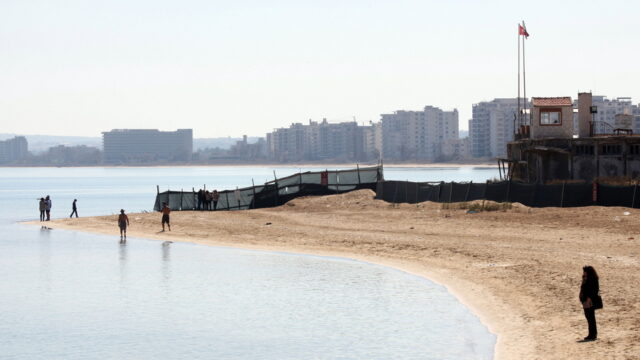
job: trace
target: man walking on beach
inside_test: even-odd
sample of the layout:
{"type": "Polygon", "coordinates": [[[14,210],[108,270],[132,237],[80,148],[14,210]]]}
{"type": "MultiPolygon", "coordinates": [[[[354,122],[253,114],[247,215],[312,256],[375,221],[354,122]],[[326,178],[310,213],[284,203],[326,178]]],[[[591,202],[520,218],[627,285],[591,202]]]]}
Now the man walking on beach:
{"type": "Polygon", "coordinates": [[[169,232],[170,230],[171,232],[170,223],[170,219],[169,215],[171,211],[166,202],[163,202],[163,207],[161,211],[162,213],[162,221],[161,219],[162,226],[162,230],[164,233],[165,229],[165,223],[167,224],[169,232]]]}
{"type": "Polygon", "coordinates": [[[70,214],[70,218],[72,218],[75,213],[76,218],[78,218],[77,205],[76,206],[77,199],[74,199],[72,205],[72,213],[70,214]]]}

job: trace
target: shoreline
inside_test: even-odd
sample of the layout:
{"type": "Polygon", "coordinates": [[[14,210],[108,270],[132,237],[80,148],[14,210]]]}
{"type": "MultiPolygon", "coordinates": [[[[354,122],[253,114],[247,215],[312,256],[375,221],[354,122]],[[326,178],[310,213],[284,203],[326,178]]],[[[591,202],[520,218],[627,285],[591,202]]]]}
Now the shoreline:
{"type": "MultiPolygon", "coordinates": [[[[153,241],[169,241],[207,246],[238,249],[252,251],[284,253],[288,254],[327,257],[334,257],[387,267],[420,277],[443,287],[474,315],[478,318],[491,334],[496,335],[496,343],[493,350],[494,360],[510,359],[510,355],[498,356],[498,346],[501,341],[501,335],[495,330],[499,327],[494,319],[473,300],[473,295],[464,290],[467,285],[458,280],[447,279],[440,275],[433,269],[425,269],[415,264],[396,261],[386,258],[367,256],[356,253],[349,253],[326,250],[309,251],[305,248],[293,247],[282,247],[251,245],[244,243],[231,243],[223,241],[209,240],[191,240],[187,238],[176,236],[171,236],[169,240],[165,235],[172,235],[168,232],[163,233],[133,232],[128,234],[135,234],[134,237],[153,241]]],[[[50,228],[71,231],[82,232],[105,235],[113,235],[115,231],[87,230],[56,221],[66,219],[55,219],[46,223],[50,228]]],[[[29,225],[42,225],[40,221],[31,221],[23,223],[29,225]]],[[[130,213],[129,216],[141,215],[143,213],[130,213]]]]}
{"type": "MultiPolygon", "coordinates": [[[[186,164],[164,165],[103,165],[81,166],[64,166],[42,165],[8,166],[0,166],[0,168],[115,168],[164,168],[187,167],[201,168],[212,167],[237,167],[241,168],[252,167],[287,168],[305,167],[306,168],[356,168],[356,165],[362,167],[373,167],[378,164],[369,164],[347,163],[342,164],[336,163],[299,163],[284,164],[272,163],[266,163],[264,164],[186,164]]],[[[494,163],[482,162],[484,163],[429,163],[425,164],[415,163],[385,163],[383,168],[494,168],[498,169],[498,165],[494,163]]]]}
{"type": "MultiPolygon", "coordinates": [[[[128,236],[163,241],[167,240],[236,248],[349,258],[399,269],[442,285],[481,320],[497,336],[494,359],[636,358],[640,356],[640,327],[634,319],[640,318],[640,293],[627,285],[640,282],[640,246],[638,242],[640,210],[604,207],[531,209],[517,204],[507,212],[487,212],[470,215],[463,210],[443,209],[441,205],[432,203],[392,205],[372,198],[372,192],[362,190],[346,194],[298,199],[278,208],[225,212],[172,212],[173,232],[158,232],[160,216],[156,213],[129,214],[131,225],[128,236]],[[601,338],[593,343],[576,343],[586,334],[586,324],[577,297],[581,267],[586,264],[594,265],[601,275],[605,309],[597,311],[601,338]],[[625,210],[630,216],[620,216],[625,210]]],[[[53,228],[118,235],[114,215],[88,218],[55,220],[45,224],[53,228]]]]}

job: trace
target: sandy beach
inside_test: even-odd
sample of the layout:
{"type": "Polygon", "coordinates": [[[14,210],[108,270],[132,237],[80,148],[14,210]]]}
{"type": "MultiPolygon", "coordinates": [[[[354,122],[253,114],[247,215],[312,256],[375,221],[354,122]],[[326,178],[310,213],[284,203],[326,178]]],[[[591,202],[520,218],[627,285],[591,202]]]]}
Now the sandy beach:
{"type": "MultiPolygon", "coordinates": [[[[367,189],[346,194],[322,197],[299,198],[277,208],[242,211],[200,212],[187,211],[171,213],[172,231],[160,232],[160,213],[130,214],[129,237],[191,242],[209,245],[339,256],[382,264],[423,276],[444,285],[475,313],[498,337],[495,359],[640,359],[640,210],[614,207],[556,208],[530,208],[517,204],[508,210],[468,214],[466,210],[435,203],[395,205],[373,199],[374,193],[367,189]],[[578,343],[587,333],[587,326],[578,297],[582,265],[591,264],[599,271],[604,309],[597,312],[599,338],[596,342],[578,343]]],[[[114,242],[119,241],[116,215],[56,220],[47,223],[48,227],[114,235],[114,242]]]]}

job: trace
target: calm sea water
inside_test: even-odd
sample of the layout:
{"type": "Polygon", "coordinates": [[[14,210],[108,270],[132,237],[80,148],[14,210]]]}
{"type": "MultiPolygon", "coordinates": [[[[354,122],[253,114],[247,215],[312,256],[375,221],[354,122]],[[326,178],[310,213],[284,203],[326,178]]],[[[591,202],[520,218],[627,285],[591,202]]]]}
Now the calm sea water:
{"type": "MultiPolygon", "coordinates": [[[[0,274],[4,280],[0,284],[0,359],[441,359],[491,359],[496,338],[473,315],[442,287],[421,278],[388,268],[345,259],[219,248],[177,243],[165,244],[155,241],[131,238],[126,245],[119,245],[116,228],[112,237],[21,225],[16,222],[38,219],[37,198],[49,194],[53,200],[52,217],[65,217],[71,212],[71,200],[77,197],[80,216],[115,214],[121,207],[133,212],[152,209],[157,184],[164,190],[206,186],[223,189],[263,182],[272,178],[274,168],[234,167],[211,168],[0,168],[0,274]]],[[[483,181],[496,175],[496,169],[387,169],[384,174],[387,179],[426,181],[483,181]]],[[[275,168],[278,177],[316,168],[275,168]]]]}

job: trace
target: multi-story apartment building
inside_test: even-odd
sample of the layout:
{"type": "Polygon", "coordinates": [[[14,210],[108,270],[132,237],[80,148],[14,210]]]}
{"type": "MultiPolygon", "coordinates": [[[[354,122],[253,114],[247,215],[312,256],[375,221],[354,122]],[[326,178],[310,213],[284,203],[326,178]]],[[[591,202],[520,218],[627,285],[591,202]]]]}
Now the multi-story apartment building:
{"type": "MultiPolygon", "coordinates": [[[[478,103],[473,105],[472,119],[469,122],[469,136],[471,140],[471,155],[474,157],[496,157],[506,155],[506,144],[514,139],[514,130],[515,122],[518,111],[518,98],[499,98],[491,101],[478,103]]],[[[521,105],[524,106],[523,101],[525,100],[521,99],[521,105]]],[[[526,107],[531,107],[528,103],[526,107]]]]}
{"type": "Polygon", "coordinates": [[[115,129],[108,132],[103,132],[104,163],[139,163],[163,161],[191,161],[193,150],[193,134],[192,129],[179,129],[174,132],[165,132],[154,129],[115,129]]]}
{"type": "MultiPolygon", "coordinates": [[[[612,126],[615,126],[615,116],[620,114],[633,115],[640,115],[640,108],[636,105],[632,104],[631,97],[620,97],[613,99],[609,99],[605,96],[594,96],[592,98],[592,105],[597,107],[597,113],[592,115],[592,120],[605,122],[612,126]]],[[[574,103],[574,107],[577,108],[577,99],[574,103]]]]}
{"type": "Polygon", "coordinates": [[[304,143],[305,133],[305,128],[303,124],[299,123],[294,123],[288,128],[275,129],[271,134],[270,138],[271,142],[269,146],[272,152],[271,155],[274,160],[281,162],[299,161],[305,159],[304,143]]]}
{"type": "Polygon", "coordinates": [[[471,158],[470,145],[471,143],[469,137],[464,137],[466,138],[450,139],[446,140],[443,144],[442,151],[444,160],[466,160],[471,158]]]}
{"type": "Polygon", "coordinates": [[[361,131],[362,135],[361,134],[363,144],[362,149],[362,157],[368,160],[379,159],[381,154],[382,144],[382,137],[381,124],[380,122],[376,123],[370,122],[370,125],[366,126],[360,126],[359,129],[361,131]]]}
{"type": "Polygon", "coordinates": [[[382,134],[382,155],[384,159],[397,160],[437,161],[442,155],[442,145],[446,140],[458,138],[458,110],[444,111],[434,106],[426,106],[423,111],[397,111],[392,114],[382,114],[381,126],[382,134]]]}
{"type": "MultiPolygon", "coordinates": [[[[609,99],[605,96],[599,95],[592,95],[592,105],[597,107],[597,113],[591,115],[591,120],[601,123],[598,126],[602,127],[602,123],[607,123],[606,127],[609,128],[609,132],[612,128],[627,128],[632,129],[634,134],[640,133],[640,106],[632,103],[631,97],[620,97],[613,99],[609,99]],[[620,123],[621,118],[624,119],[630,119],[632,123],[620,123]],[[616,116],[618,119],[616,122],[616,116]]],[[[577,99],[574,102],[574,108],[577,109],[577,99]]],[[[579,122],[576,121],[574,123],[576,127],[579,122]]]]}
{"type": "Polygon", "coordinates": [[[28,143],[25,137],[21,136],[16,136],[14,138],[2,141],[0,141],[0,164],[6,164],[11,163],[27,157],[28,153],[28,143]]]}
{"type": "Polygon", "coordinates": [[[267,134],[267,142],[273,159],[277,161],[286,162],[307,160],[312,161],[323,160],[352,161],[368,160],[364,146],[364,131],[354,122],[330,123],[325,119],[319,123],[311,120],[307,126],[300,123],[294,123],[288,128],[275,129],[272,133],[267,134]]]}

